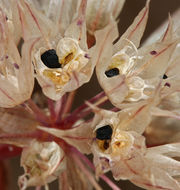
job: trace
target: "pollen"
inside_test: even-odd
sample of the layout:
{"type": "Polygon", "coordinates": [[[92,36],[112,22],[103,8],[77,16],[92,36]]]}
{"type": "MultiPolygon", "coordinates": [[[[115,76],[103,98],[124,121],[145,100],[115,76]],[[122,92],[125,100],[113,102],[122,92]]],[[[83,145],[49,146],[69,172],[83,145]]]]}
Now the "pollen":
{"type": "Polygon", "coordinates": [[[113,154],[126,154],[124,153],[129,151],[128,150],[131,146],[133,142],[133,140],[128,134],[128,133],[123,131],[117,130],[115,135],[112,141],[111,145],[113,154]]]}
{"type": "Polygon", "coordinates": [[[65,58],[61,60],[61,64],[64,65],[68,64],[72,59],[73,61],[74,55],[74,53],[73,52],[69,53],[66,57],[65,55],[65,58]]]}
{"type": "Polygon", "coordinates": [[[118,148],[122,148],[127,145],[126,144],[124,141],[120,141],[113,144],[115,145],[112,146],[116,146],[118,148]]]}
{"type": "Polygon", "coordinates": [[[54,84],[59,85],[63,85],[67,83],[70,79],[69,75],[65,72],[63,72],[48,70],[47,69],[43,71],[43,75],[50,79],[54,84]]]}
{"type": "Polygon", "coordinates": [[[109,140],[97,140],[97,143],[100,150],[103,151],[107,150],[109,147],[109,140]]]}
{"type": "Polygon", "coordinates": [[[127,57],[126,54],[119,54],[121,55],[116,55],[112,57],[112,62],[110,67],[117,67],[126,63],[127,63],[128,59],[127,61],[127,57]]]}
{"type": "Polygon", "coordinates": [[[118,75],[119,73],[124,74],[126,74],[130,66],[130,59],[128,55],[126,53],[122,52],[119,52],[113,56],[110,64],[108,67],[109,71],[110,69],[114,69],[115,68],[119,70],[119,71],[118,75]]]}
{"type": "Polygon", "coordinates": [[[69,38],[64,38],[60,40],[57,46],[57,54],[59,55],[59,59],[60,63],[64,66],[68,64],[69,63],[74,60],[79,53],[80,48],[77,41],[73,39],[69,38]]]}
{"type": "Polygon", "coordinates": [[[112,153],[116,155],[122,155],[120,154],[124,155],[123,154],[125,155],[127,153],[130,146],[130,143],[126,140],[122,141],[124,140],[122,140],[114,142],[111,146],[112,150],[112,153]]]}

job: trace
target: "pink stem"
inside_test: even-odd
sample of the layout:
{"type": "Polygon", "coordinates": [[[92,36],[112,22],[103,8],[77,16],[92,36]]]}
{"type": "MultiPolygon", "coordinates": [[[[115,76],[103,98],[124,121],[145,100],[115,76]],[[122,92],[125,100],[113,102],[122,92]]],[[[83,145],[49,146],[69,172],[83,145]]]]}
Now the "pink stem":
{"type": "MultiPolygon", "coordinates": [[[[105,94],[103,90],[102,92],[101,92],[92,98],[88,100],[88,102],[93,103],[97,100],[98,100],[103,97],[105,96],[105,94]]],[[[75,115],[83,110],[89,106],[85,103],[79,107],[75,110],[73,111],[71,115],[75,115]]]]}
{"type": "Polygon", "coordinates": [[[62,97],[59,101],[57,101],[56,106],[55,110],[56,108],[56,123],[58,123],[62,120],[62,116],[65,105],[67,101],[67,95],[66,94],[63,96],[62,97]]]}
{"type": "Polygon", "coordinates": [[[68,95],[68,98],[66,102],[65,106],[63,110],[62,117],[64,117],[71,109],[72,105],[75,95],[76,91],[72,91],[74,92],[70,92],[68,95]]]}
{"type": "Polygon", "coordinates": [[[116,185],[116,184],[111,181],[107,176],[103,175],[101,175],[100,178],[104,180],[112,189],[113,190],[122,190],[117,186],[116,185]]]}
{"type": "Polygon", "coordinates": [[[48,116],[46,116],[44,112],[31,100],[33,99],[29,99],[27,102],[27,106],[25,103],[25,105],[28,110],[29,112],[29,110],[32,111],[32,112],[36,118],[37,120],[38,121],[42,124],[46,126],[49,126],[50,121],[48,116]]]}
{"type": "Polygon", "coordinates": [[[55,120],[56,116],[54,104],[53,100],[52,100],[48,98],[47,97],[48,106],[50,113],[51,119],[54,120],[55,120]]]}
{"type": "MultiPolygon", "coordinates": [[[[95,171],[95,167],[94,166],[89,160],[89,159],[76,149],[77,148],[72,147],[73,152],[78,155],[81,159],[82,160],[92,169],[95,171]]],[[[101,175],[100,178],[104,180],[113,190],[122,190],[117,186],[115,186],[117,185],[113,183],[107,176],[103,175],[101,175]]]]}
{"type": "Polygon", "coordinates": [[[56,101],[55,105],[55,109],[56,117],[56,119],[59,114],[62,106],[62,102],[63,100],[62,99],[64,98],[59,99],[61,100],[56,101]]]}
{"type": "MultiPolygon", "coordinates": [[[[63,120],[61,119],[63,118],[59,118],[56,122],[57,125],[62,127],[63,126],[67,126],[66,124],[68,123],[68,126],[71,126],[78,120],[81,118],[85,117],[86,116],[90,113],[91,113],[91,110],[85,102],[84,104],[79,107],[75,110],[68,116],[63,120]]],[[[89,100],[88,101],[88,102],[93,103],[98,100],[104,97],[106,93],[102,92],[98,94],[89,100]]],[[[100,105],[104,104],[104,103],[103,101],[100,105]]]]}
{"type": "Polygon", "coordinates": [[[87,169],[84,165],[79,159],[76,154],[75,154],[70,155],[74,158],[74,160],[79,167],[82,171],[87,177],[92,184],[96,190],[102,190],[102,189],[96,181],[92,175],[87,169]]]}
{"type": "Polygon", "coordinates": [[[2,134],[0,135],[0,139],[10,139],[19,138],[17,139],[22,138],[37,138],[41,136],[40,132],[37,132],[37,131],[33,133],[21,134],[2,134]]]}
{"type": "MultiPolygon", "coordinates": [[[[92,113],[91,107],[90,109],[89,107],[85,109],[84,107],[84,110],[83,110],[78,113],[77,111],[76,116],[74,112],[74,114],[70,114],[65,120],[61,121],[62,122],[57,124],[62,125],[64,125],[62,124],[66,125],[66,123],[71,123],[72,126],[76,121],[85,117],[91,113],[92,113]]],[[[103,105],[107,100],[105,100],[105,101],[98,105],[99,106],[103,105]]]]}

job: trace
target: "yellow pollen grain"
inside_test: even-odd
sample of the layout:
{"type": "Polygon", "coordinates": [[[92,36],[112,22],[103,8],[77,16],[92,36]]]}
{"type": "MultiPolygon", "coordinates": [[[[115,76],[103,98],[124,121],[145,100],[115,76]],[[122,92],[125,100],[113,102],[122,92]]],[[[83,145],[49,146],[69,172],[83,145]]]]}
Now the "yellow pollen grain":
{"type": "Polygon", "coordinates": [[[119,142],[115,142],[112,146],[112,149],[113,153],[118,153],[120,150],[121,149],[125,148],[127,145],[124,141],[117,141],[119,142]]]}
{"type": "Polygon", "coordinates": [[[104,140],[97,140],[98,146],[100,149],[104,151],[104,140]]]}
{"type": "Polygon", "coordinates": [[[120,148],[124,147],[126,144],[124,141],[120,141],[122,142],[117,142],[115,143],[117,147],[118,146],[120,148]]]}
{"type": "Polygon", "coordinates": [[[112,58],[112,62],[110,66],[110,70],[112,68],[120,67],[118,66],[123,65],[126,63],[126,58],[122,55],[118,55],[112,58]]]}
{"type": "Polygon", "coordinates": [[[65,72],[61,73],[62,72],[48,70],[44,70],[43,73],[43,75],[49,78],[54,84],[59,85],[63,85],[67,83],[70,79],[69,75],[65,72]]]}
{"type": "Polygon", "coordinates": [[[60,62],[63,66],[69,63],[74,57],[74,53],[72,52],[70,53],[64,57],[64,58],[60,60],[60,62]]]}
{"type": "Polygon", "coordinates": [[[104,145],[106,144],[104,143],[110,143],[108,141],[104,140],[97,140],[98,147],[103,151],[105,151],[106,150],[104,145]]]}

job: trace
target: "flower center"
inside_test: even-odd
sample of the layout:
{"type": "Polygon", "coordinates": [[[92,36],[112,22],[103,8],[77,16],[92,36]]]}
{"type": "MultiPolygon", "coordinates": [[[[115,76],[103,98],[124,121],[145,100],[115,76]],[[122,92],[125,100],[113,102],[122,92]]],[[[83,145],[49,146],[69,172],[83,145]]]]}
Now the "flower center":
{"type": "Polygon", "coordinates": [[[128,151],[131,147],[133,143],[133,139],[128,133],[123,131],[117,130],[112,143],[111,142],[112,153],[114,154],[121,155],[119,154],[124,154],[128,153],[128,151]]]}
{"type": "Polygon", "coordinates": [[[77,40],[65,37],[65,38],[60,39],[55,49],[50,49],[48,50],[44,48],[41,48],[36,55],[35,64],[37,73],[47,78],[52,82],[54,83],[57,92],[62,89],[63,86],[70,81],[73,72],[78,72],[89,62],[89,58],[88,58],[84,55],[88,54],[81,49],[77,40]]]}

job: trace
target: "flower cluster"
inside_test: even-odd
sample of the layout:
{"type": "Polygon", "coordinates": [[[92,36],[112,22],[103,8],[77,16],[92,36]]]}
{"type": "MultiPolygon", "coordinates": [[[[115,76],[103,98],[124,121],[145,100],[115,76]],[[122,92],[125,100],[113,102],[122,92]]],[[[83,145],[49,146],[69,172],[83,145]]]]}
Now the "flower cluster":
{"type": "Polygon", "coordinates": [[[24,169],[24,174],[20,176],[18,182],[20,190],[24,190],[30,186],[34,186],[38,190],[45,185],[45,189],[49,189],[48,184],[57,179],[59,180],[59,189],[66,190],[102,189],[97,181],[100,177],[114,190],[121,190],[104,174],[111,170],[114,180],[129,180],[136,185],[145,189],[160,190],[180,190],[179,178],[180,174],[180,144],[179,140],[180,134],[179,126],[180,114],[180,89],[179,82],[180,56],[179,52],[180,36],[179,27],[174,31],[174,25],[170,15],[168,27],[162,36],[156,41],[149,45],[140,46],[140,42],[144,32],[148,18],[150,0],[147,0],[146,4],[123,35],[118,39],[119,35],[116,20],[124,4],[124,0],[104,0],[100,1],[88,0],[2,0],[0,4],[0,134],[0,160],[21,154],[21,165],[24,169]],[[72,111],[72,106],[77,89],[90,80],[95,70],[98,82],[103,90],[80,106],[72,111]],[[106,110],[103,106],[110,102],[112,107],[106,110]],[[85,156],[93,154],[93,163],[85,156]]]}

